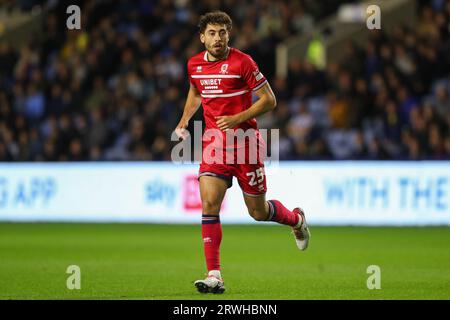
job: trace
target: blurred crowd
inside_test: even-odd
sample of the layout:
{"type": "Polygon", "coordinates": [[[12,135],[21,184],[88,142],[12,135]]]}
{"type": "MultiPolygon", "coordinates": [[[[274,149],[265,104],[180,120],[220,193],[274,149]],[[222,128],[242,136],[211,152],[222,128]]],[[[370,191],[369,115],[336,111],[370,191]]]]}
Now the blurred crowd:
{"type": "Polygon", "coordinates": [[[395,27],[389,34],[379,31],[373,31],[366,47],[359,47],[349,41],[345,47],[345,57],[340,64],[330,64],[322,72],[306,61],[292,60],[287,80],[277,79],[273,82],[277,96],[281,98],[276,118],[267,118],[269,124],[283,129],[281,148],[284,159],[341,159],[392,160],[450,159],[450,1],[433,1],[435,7],[427,6],[421,7],[419,23],[412,28],[404,26],[395,27]]]}
{"type": "MultiPolygon", "coordinates": [[[[419,23],[414,29],[400,26],[387,35],[382,31],[371,32],[371,39],[364,48],[348,43],[346,47],[346,58],[339,64],[331,64],[321,71],[305,60],[293,59],[286,79],[275,77],[275,49],[277,44],[291,35],[309,32],[317,21],[334,12],[342,0],[316,1],[267,1],[209,0],[195,1],[195,9],[191,1],[104,1],[82,1],[82,29],[68,31],[65,27],[65,6],[53,5],[44,20],[44,37],[34,37],[18,50],[0,40],[0,161],[170,160],[171,146],[170,136],[181,116],[188,88],[186,64],[188,58],[204,49],[198,39],[196,27],[200,14],[220,7],[225,8],[233,19],[232,45],[251,55],[269,80],[278,99],[278,106],[272,113],[259,118],[259,127],[280,129],[280,159],[450,159],[450,4],[443,1],[433,1],[434,6],[420,6],[419,23]]],[[[197,112],[193,120],[201,120],[201,112],[197,112]]]]}

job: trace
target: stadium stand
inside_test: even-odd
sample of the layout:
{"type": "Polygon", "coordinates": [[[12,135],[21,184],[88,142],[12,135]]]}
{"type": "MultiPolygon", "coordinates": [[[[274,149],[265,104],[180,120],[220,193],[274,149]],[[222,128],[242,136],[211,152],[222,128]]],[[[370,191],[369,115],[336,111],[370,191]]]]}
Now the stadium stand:
{"type": "MultiPolygon", "coordinates": [[[[15,47],[0,37],[0,161],[73,161],[138,160],[155,161],[170,160],[170,135],[179,120],[187,91],[186,60],[203,49],[197,38],[196,24],[201,13],[218,8],[226,9],[234,19],[232,45],[252,55],[270,81],[278,100],[278,105],[273,114],[259,118],[260,127],[280,129],[280,158],[286,160],[342,159],[395,160],[450,159],[450,3],[443,1],[421,2],[418,7],[419,25],[414,29],[400,25],[391,32],[371,31],[370,40],[364,48],[348,41],[344,60],[319,70],[305,59],[295,59],[290,63],[287,78],[275,76],[275,47],[285,37],[309,31],[316,22],[333,13],[342,1],[266,1],[208,1],[195,1],[195,7],[187,1],[81,1],[83,28],[79,31],[65,29],[65,5],[56,1],[48,1],[40,37],[31,37],[23,46],[15,47]]],[[[22,10],[31,10],[37,2],[19,1],[22,10]]],[[[199,112],[195,119],[202,119],[199,112]]]]}

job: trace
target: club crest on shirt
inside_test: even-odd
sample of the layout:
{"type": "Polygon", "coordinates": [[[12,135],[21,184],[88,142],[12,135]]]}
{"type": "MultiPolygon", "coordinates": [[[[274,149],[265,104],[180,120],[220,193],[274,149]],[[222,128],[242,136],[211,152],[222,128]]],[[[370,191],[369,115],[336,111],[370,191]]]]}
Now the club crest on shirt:
{"type": "Polygon", "coordinates": [[[197,73],[202,72],[202,66],[197,66],[196,71],[197,73]]]}
{"type": "Polygon", "coordinates": [[[220,73],[223,74],[227,74],[228,72],[228,64],[224,64],[221,66],[220,73]]]}

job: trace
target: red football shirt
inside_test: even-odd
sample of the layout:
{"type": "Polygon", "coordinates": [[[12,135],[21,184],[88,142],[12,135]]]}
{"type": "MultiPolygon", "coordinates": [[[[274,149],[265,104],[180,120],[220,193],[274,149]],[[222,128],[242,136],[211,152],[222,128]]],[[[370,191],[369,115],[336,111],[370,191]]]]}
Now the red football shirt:
{"type": "MultiPolygon", "coordinates": [[[[202,103],[206,127],[205,129],[217,128],[215,116],[233,115],[239,113],[249,108],[252,104],[252,92],[262,87],[268,81],[259,70],[257,65],[250,56],[234,48],[231,47],[227,58],[219,61],[208,61],[206,50],[189,59],[187,69],[189,77],[190,83],[196,87],[200,94],[202,103]]],[[[256,119],[250,119],[234,128],[241,128],[245,130],[250,128],[257,129],[256,119]]]]}

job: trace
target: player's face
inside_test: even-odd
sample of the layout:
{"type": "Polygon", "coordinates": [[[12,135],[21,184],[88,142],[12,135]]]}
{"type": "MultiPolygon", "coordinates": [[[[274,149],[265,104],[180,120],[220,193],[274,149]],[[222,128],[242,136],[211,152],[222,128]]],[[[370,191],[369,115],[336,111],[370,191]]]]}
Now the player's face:
{"type": "Polygon", "coordinates": [[[225,25],[218,25],[208,24],[206,29],[205,29],[204,33],[200,34],[201,42],[205,44],[206,49],[210,55],[217,59],[221,59],[226,55],[228,46],[229,38],[229,34],[227,30],[225,25]]]}

